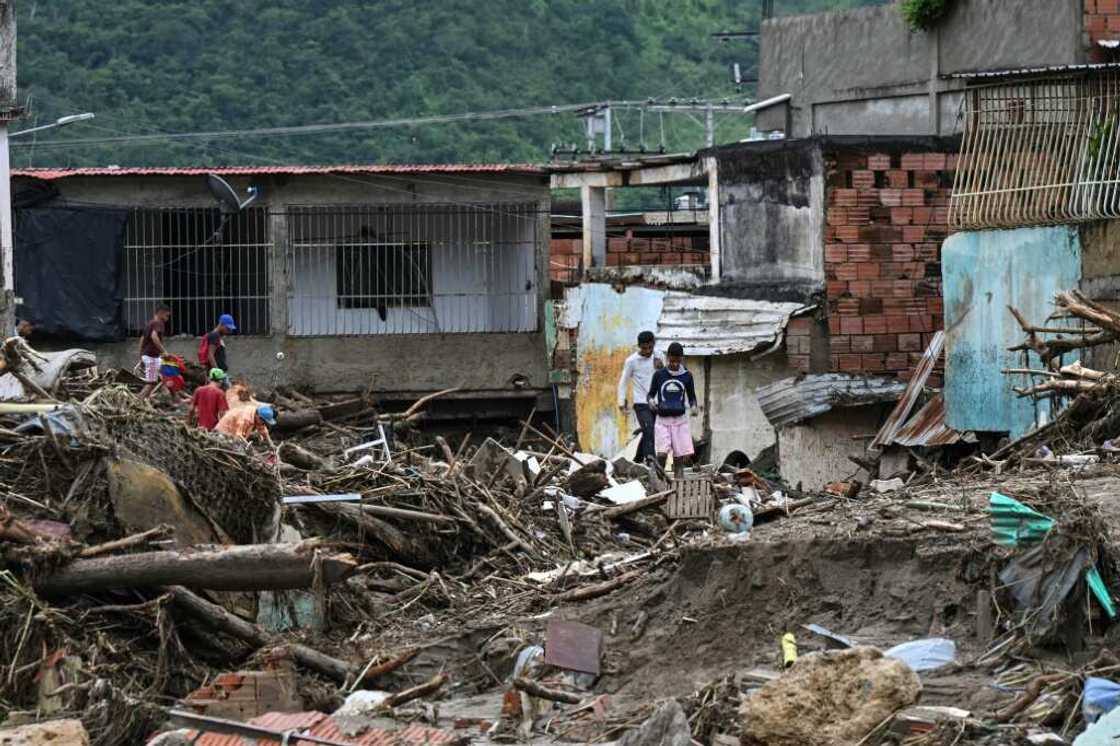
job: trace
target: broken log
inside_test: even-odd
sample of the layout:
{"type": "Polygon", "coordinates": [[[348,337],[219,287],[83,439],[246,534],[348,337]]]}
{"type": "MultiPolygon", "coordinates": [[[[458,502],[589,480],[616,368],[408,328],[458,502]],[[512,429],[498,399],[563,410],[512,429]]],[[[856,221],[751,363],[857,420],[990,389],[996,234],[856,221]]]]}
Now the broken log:
{"type": "Polygon", "coordinates": [[[166,538],[174,534],[174,528],[164,523],[154,528],[137,534],[83,549],[78,556],[82,558],[90,558],[143,545],[154,539],[166,538]]]}
{"type": "Polygon", "coordinates": [[[582,700],[578,695],[571,693],[548,688],[534,681],[521,677],[516,677],[513,682],[513,686],[517,689],[531,696],[543,699],[569,704],[577,704],[582,700]]]}
{"type": "Polygon", "coordinates": [[[401,531],[391,524],[363,510],[363,506],[346,503],[336,502],[332,503],[318,503],[310,506],[328,515],[347,520],[362,532],[382,543],[399,559],[413,565],[429,568],[437,564],[436,559],[429,546],[401,531]]]}
{"type": "Polygon", "coordinates": [[[640,499],[631,502],[605,508],[594,512],[608,519],[615,519],[642,510],[664,504],[675,491],[675,489],[671,489],[640,499]]]}
{"type": "Polygon", "coordinates": [[[384,705],[390,708],[396,707],[413,700],[433,694],[443,687],[449,680],[449,674],[441,673],[424,683],[391,695],[384,700],[384,705]]]}
{"type": "MultiPolygon", "coordinates": [[[[314,543],[194,548],[184,550],[147,552],[126,555],[75,560],[36,580],[35,590],[44,596],[60,596],[123,588],[171,585],[188,585],[212,590],[241,591],[301,589],[311,588],[315,580],[316,551],[314,543]]],[[[345,580],[358,565],[349,555],[320,553],[318,560],[323,581],[329,584],[345,580]]]]}
{"type": "Polygon", "coordinates": [[[444,515],[378,505],[362,504],[358,506],[362,511],[372,515],[384,517],[427,522],[455,524],[459,523],[454,518],[444,515]]]}
{"type": "Polygon", "coordinates": [[[363,681],[375,678],[392,672],[398,669],[416,657],[420,651],[420,647],[414,647],[408,649],[403,653],[380,664],[368,668],[363,675],[363,681]]]}
{"type": "Polygon", "coordinates": [[[293,432],[311,426],[321,425],[323,421],[319,411],[312,409],[306,409],[290,412],[279,412],[276,416],[277,423],[273,429],[278,432],[293,432]]]}
{"type": "Polygon", "coordinates": [[[282,442],[278,448],[278,454],[281,460],[286,463],[307,471],[312,471],[326,468],[328,464],[323,458],[291,442],[282,442]]]}
{"type": "Polygon", "coordinates": [[[636,579],[642,575],[642,571],[634,570],[622,574],[612,579],[602,582],[565,591],[553,597],[559,601],[581,601],[605,595],[626,584],[636,579]]]}
{"type": "Polygon", "coordinates": [[[1105,383],[1082,380],[1055,379],[1029,387],[1016,387],[1012,390],[1020,397],[1030,396],[1050,392],[1061,392],[1069,394],[1098,392],[1105,390],[1105,383]]]}
{"type": "MultiPolygon", "coordinates": [[[[226,633],[258,649],[272,644],[273,640],[262,628],[237,616],[218,605],[204,599],[181,586],[172,586],[163,590],[171,594],[175,605],[213,629],[226,633]]],[[[298,643],[282,645],[296,663],[339,682],[345,682],[359,674],[355,666],[298,643]]]]}

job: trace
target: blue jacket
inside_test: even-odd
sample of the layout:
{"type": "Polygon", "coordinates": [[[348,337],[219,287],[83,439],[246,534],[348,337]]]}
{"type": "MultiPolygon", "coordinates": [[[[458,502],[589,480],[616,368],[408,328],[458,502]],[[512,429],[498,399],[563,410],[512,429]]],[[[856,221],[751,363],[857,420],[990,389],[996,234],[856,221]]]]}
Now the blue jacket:
{"type": "Polygon", "coordinates": [[[680,416],[685,414],[690,406],[696,406],[697,401],[692,374],[683,368],[675,374],[666,367],[655,371],[648,394],[649,403],[659,416],[680,416]]]}

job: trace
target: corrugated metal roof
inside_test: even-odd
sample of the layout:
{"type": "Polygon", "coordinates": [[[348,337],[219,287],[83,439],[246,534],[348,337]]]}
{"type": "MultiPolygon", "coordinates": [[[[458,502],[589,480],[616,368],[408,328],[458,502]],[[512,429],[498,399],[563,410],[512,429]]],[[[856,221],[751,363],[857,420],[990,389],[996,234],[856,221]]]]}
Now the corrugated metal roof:
{"type": "Polygon", "coordinates": [[[657,331],[660,347],[675,341],[682,344],[686,355],[714,355],[761,352],[774,348],[781,342],[785,328],[791,315],[812,307],[792,302],[774,302],[700,296],[687,293],[669,291],[665,293],[657,331]]]}
{"type": "Polygon", "coordinates": [[[755,393],[761,408],[772,425],[776,428],[804,421],[828,412],[834,407],[856,406],[897,400],[905,389],[905,384],[895,379],[865,376],[843,373],[805,375],[784,379],[757,389],[755,393]]]}
{"type": "MultiPolygon", "coordinates": [[[[337,724],[330,716],[318,711],[295,713],[269,713],[250,720],[250,724],[278,732],[295,731],[356,746],[422,746],[426,744],[448,744],[458,741],[459,737],[451,732],[411,723],[403,729],[391,731],[371,727],[357,736],[348,736],[342,733],[337,724]]],[[[255,740],[235,735],[206,733],[196,742],[198,746],[251,746],[255,743],[270,743],[270,741],[255,740]]]]}
{"type": "Polygon", "coordinates": [[[938,331],[933,336],[919,363],[916,367],[903,395],[884,423],[880,431],[870,445],[870,449],[882,449],[893,441],[899,431],[907,420],[944,348],[945,331],[938,331]]]}
{"type": "Polygon", "coordinates": [[[12,169],[11,175],[53,180],[79,176],[189,176],[213,174],[229,176],[330,174],[376,175],[381,174],[426,174],[467,173],[544,174],[544,167],[532,164],[342,164],[338,165],[277,165],[190,167],[101,167],[12,169]]]}
{"type": "Polygon", "coordinates": [[[961,433],[949,427],[945,420],[945,405],[942,393],[937,393],[896,433],[893,444],[910,447],[928,447],[952,445],[960,441],[962,437],[961,433]]]}
{"type": "Polygon", "coordinates": [[[969,71],[947,74],[941,77],[953,79],[967,79],[1012,77],[1039,74],[1120,69],[1120,63],[1094,63],[1090,64],[1070,64],[983,71],[969,71]]]}

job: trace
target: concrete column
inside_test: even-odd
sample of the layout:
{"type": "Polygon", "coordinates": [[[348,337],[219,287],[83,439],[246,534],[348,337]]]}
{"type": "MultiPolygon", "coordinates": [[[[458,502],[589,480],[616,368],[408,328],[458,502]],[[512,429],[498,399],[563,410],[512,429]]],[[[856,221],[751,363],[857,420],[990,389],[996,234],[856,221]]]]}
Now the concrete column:
{"type": "Polygon", "coordinates": [[[720,213],[719,209],[720,199],[718,179],[718,159],[714,158],[705,158],[705,167],[708,178],[709,241],[711,283],[718,283],[721,275],[721,259],[720,244],[721,234],[720,213]]]}
{"type": "Polygon", "coordinates": [[[288,280],[288,252],[289,244],[287,206],[272,206],[269,215],[269,233],[271,246],[270,259],[270,310],[271,326],[270,331],[277,351],[282,350],[288,334],[289,327],[288,304],[289,289],[288,280]]]}
{"type": "Polygon", "coordinates": [[[605,265],[607,249],[606,222],[605,188],[601,187],[581,186],[582,218],[582,240],[583,266],[585,270],[591,267],[605,265]]]}

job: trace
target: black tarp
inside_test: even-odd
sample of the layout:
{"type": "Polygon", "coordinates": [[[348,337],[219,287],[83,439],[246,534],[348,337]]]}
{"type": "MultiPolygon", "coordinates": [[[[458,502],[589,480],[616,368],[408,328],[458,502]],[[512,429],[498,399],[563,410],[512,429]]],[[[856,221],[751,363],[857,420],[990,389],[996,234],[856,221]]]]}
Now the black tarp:
{"type": "Polygon", "coordinates": [[[127,210],[77,207],[21,208],[15,211],[14,253],[15,295],[23,300],[17,308],[17,317],[31,321],[38,335],[92,341],[120,340],[126,337],[122,317],[121,269],[127,210]]]}

